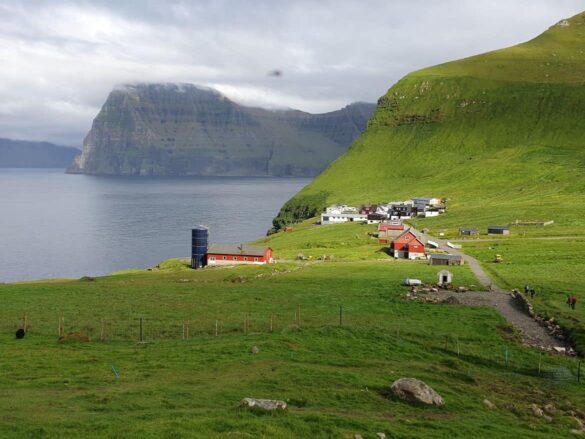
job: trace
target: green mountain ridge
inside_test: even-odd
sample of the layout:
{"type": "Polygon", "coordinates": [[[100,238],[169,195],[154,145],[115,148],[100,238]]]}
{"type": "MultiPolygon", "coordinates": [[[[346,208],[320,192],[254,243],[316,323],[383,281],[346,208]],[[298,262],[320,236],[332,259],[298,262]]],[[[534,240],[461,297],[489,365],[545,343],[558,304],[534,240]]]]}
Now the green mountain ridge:
{"type": "MultiPolygon", "coordinates": [[[[536,38],[520,45],[416,71],[401,79],[381,98],[364,134],[354,142],[348,151],[284,206],[274,222],[276,228],[312,216],[328,203],[338,202],[349,203],[380,202],[419,195],[446,197],[459,222],[467,220],[476,224],[495,222],[510,222],[516,219],[552,219],[566,228],[582,227],[585,210],[579,201],[585,192],[585,130],[581,122],[585,116],[585,12],[553,26],[536,38]]],[[[433,219],[433,224],[456,227],[454,215],[433,219]]]]}
{"type": "Polygon", "coordinates": [[[311,114],[296,110],[269,110],[239,105],[214,90],[189,84],[136,84],[117,88],[111,92],[85,139],[83,152],[69,168],[69,172],[102,175],[155,176],[315,176],[341,154],[364,129],[375,105],[366,103],[354,103],[340,110],[323,114],[311,114]]]}

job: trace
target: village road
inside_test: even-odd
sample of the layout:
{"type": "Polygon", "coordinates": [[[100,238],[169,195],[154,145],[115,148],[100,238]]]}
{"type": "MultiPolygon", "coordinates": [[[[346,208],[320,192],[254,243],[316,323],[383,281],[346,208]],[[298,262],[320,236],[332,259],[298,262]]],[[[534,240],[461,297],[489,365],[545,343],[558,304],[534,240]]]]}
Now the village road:
{"type": "MultiPolygon", "coordinates": [[[[461,256],[483,286],[487,288],[489,292],[476,292],[458,293],[454,295],[461,303],[473,306],[494,306],[506,320],[518,329],[521,333],[525,342],[530,345],[550,349],[557,347],[570,347],[564,342],[550,335],[543,326],[539,324],[522,309],[517,306],[510,293],[506,292],[493,283],[491,279],[483,269],[477,260],[457,249],[453,249],[447,246],[447,241],[435,238],[423,233],[416,231],[425,243],[430,239],[438,244],[440,249],[444,250],[452,254],[461,256]]],[[[445,297],[455,294],[449,292],[444,294],[445,297]]]]}

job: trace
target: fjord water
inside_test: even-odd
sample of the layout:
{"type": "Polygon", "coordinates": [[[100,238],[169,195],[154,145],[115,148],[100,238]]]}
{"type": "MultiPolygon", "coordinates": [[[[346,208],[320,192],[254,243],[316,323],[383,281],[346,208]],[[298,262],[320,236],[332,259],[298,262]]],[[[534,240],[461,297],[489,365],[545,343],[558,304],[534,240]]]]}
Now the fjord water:
{"type": "Polygon", "coordinates": [[[271,221],[283,203],[310,181],[304,178],[245,178],[213,177],[180,179],[144,179],[99,177],[80,175],[66,175],[62,169],[0,169],[0,282],[46,278],[77,277],[85,275],[100,275],[127,268],[144,268],[153,266],[165,258],[190,256],[190,228],[201,223],[210,226],[210,242],[233,243],[247,242],[262,237],[271,226],[271,221]]]}

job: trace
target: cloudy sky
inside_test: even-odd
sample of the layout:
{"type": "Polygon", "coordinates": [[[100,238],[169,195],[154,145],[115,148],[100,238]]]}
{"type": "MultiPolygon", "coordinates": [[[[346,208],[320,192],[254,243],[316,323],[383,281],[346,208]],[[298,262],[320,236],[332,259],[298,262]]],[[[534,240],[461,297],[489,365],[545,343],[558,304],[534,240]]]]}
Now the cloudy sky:
{"type": "Polygon", "coordinates": [[[510,45],[530,39],[561,19],[585,10],[584,0],[423,0],[298,1],[272,0],[226,1],[148,0],[75,1],[63,0],[0,0],[0,137],[40,140],[79,146],[110,89],[119,84],[139,82],[188,82],[215,87],[240,103],[270,107],[290,107],[312,112],[323,112],[337,109],[353,101],[374,101],[403,75],[414,69],[510,45]],[[284,73],[281,77],[269,76],[276,68],[284,73]]]}

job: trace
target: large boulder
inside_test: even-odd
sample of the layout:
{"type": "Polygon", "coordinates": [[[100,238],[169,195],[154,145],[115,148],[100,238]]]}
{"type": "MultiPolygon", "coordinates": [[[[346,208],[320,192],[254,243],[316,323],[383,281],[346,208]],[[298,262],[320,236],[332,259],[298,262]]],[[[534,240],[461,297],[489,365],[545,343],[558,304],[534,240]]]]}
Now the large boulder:
{"type": "Polygon", "coordinates": [[[282,410],[286,410],[287,406],[286,402],[278,400],[259,399],[249,398],[245,398],[240,401],[240,406],[268,411],[282,410]]]}
{"type": "Polygon", "coordinates": [[[402,378],[395,381],[391,386],[391,391],[400,398],[412,402],[421,403],[429,405],[435,405],[440,406],[444,405],[444,400],[440,395],[424,382],[413,378],[402,378]]]}

